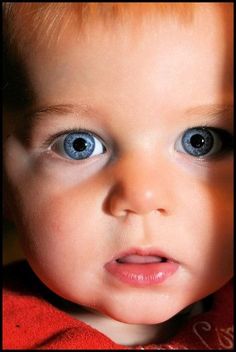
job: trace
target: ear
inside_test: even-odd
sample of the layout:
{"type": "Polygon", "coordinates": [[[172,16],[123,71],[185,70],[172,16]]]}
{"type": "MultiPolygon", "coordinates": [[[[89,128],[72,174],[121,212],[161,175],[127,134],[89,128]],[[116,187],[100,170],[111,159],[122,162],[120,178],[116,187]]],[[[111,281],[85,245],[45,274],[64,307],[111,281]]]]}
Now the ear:
{"type": "Polygon", "coordinates": [[[2,182],[3,187],[2,191],[3,197],[3,221],[4,219],[6,220],[13,221],[13,216],[10,204],[10,195],[8,191],[8,184],[6,176],[4,170],[3,171],[3,184],[2,182]]]}
{"type": "Polygon", "coordinates": [[[4,191],[3,198],[3,219],[10,221],[13,221],[13,218],[11,209],[8,201],[7,201],[5,192],[4,191]]]}
{"type": "Polygon", "coordinates": [[[4,206],[3,207],[3,219],[8,221],[12,221],[13,219],[12,214],[9,208],[4,206]]]}

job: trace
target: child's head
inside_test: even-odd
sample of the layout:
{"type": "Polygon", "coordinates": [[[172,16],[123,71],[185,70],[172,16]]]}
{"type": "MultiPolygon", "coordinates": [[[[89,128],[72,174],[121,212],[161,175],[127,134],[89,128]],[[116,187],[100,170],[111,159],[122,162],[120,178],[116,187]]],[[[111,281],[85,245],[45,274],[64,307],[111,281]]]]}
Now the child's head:
{"type": "Polygon", "coordinates": [[[71,301],[94,309],[118,320],[130,323],[160,323],[170,318],[186,307],[219,289],[232,277],[232,191],[232,150],[231,146],[233,93],[232,88],[232,4],[212,3],[116,3],[14,3],[6,8],[7,68],[7,80],[4,113],[4,168],[6,175],[8,206],[19,231],[22,245],[29,263],[42,281],[53,291],[71,301]],[[176,262],[159,264],[157,256],[176,262]],[[154,264],[137,264],[141,261],[154,261],[154,264]],[[164,281],[158,282],[158,275],[164,277],[164,281]],[[136,254],[129,249],[139,248],[136,254]]]}

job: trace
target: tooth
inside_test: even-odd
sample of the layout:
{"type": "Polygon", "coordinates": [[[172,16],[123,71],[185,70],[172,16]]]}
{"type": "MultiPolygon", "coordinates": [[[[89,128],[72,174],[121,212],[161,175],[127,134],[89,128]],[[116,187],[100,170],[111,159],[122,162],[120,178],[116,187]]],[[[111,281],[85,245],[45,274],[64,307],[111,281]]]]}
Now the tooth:
{"type": "Polygon", "coordinates": [[[161,262],[162,260],[163,259],[157,256],[146,256],[134,255],[130,255],[118,259],[117,261],[120,263],[140,264],[153,263],[161,262]]]}

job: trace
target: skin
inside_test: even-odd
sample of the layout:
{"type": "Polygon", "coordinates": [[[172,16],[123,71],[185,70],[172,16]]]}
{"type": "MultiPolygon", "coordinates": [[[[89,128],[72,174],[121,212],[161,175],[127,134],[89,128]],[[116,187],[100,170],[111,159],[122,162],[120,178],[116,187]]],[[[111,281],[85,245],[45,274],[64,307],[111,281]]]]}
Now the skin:
{"type": "Polygon", "coordinates": [[[232,31],[230,19],[223,9],[212,4],[199,9],[192,24],[184,26],[177,22],[161,19],[156,23],[146,23],[139,35],[140,41],[134,43],[129,27],[114,28],[114,36],[98,25],[90,28],[89,39],[76,41],[73,35],[74,28],[65,32],[58,45],[45,46],[36,51],[33,45],[25,49],[24,60],[35,95],[34,111],[48,105],[81,103],[92,106],[93,111],[58,114],[54,112],[42,114],[39,120],[34,117],[32,126],[28,131],[28,144],[19,136],[24,129],[20,113],[6,114],[8,123],[4,145],[4,165],[8,182],[9,202],[13,217],[18,227],[23,248],[30,265],[42,281],[53,291],[64,298],[88,309],[86,314],[76,310],[71,314],[90,323],[120,343],[149,342],[164,324],[186,307],[221,288],[233,276],[232,261],[232,193],[232,153],[202,160],[191,156],[181,150],[179,138],[185,129],[205,124],[232,131],[231,116],[220,115],[214,118],[206,113],[186,113],[192,107],[209,104],[229,104],[233,102],[232,79],[232,31]],[[117,280],[104,269],[104,265],[120,252],[132,247],[157,248],[180,263],[176,273],[162,284],[143,288],[132,287],[117,280]],[[84,161],[73,161],[42,145],[49,136],[59,132],[80,127],[96,133],[104,142],[107,149],[105,153],[84,161]],[[19,125],[9,123],[19,117],[19,125]],[[119,331],[118,337],[113,332],[113,327],[119,331]]]}

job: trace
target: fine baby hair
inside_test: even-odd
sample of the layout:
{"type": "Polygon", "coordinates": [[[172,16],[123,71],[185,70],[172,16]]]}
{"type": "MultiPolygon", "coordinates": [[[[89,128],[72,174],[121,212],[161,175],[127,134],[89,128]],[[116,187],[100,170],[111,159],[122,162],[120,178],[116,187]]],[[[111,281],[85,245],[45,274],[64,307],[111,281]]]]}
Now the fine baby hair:
{"type": "Polygon", "coordinates": [[[3,349],[233,349],[232,289],[233,267],[233,16],[233,3],[80,3],[26,2],[22,3],[3,3],[3,51],[4,71],[3,94],[3,144],[4,214],[14,225],[26,259],[12,262],[4,267],[3,311],[3,349]]]}

